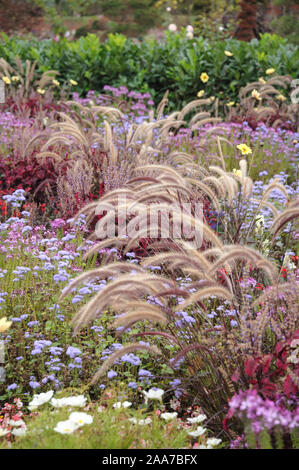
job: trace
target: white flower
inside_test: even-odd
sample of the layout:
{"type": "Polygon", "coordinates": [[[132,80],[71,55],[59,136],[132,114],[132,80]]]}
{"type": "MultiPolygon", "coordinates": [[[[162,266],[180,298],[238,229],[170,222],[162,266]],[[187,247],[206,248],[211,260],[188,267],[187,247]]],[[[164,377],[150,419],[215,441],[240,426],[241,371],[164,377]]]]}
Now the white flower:
{"type": "Polygon", "coordinates": [[[3,428],[0,428],[0,437],[2,437],[9,433],[9,431],[3,428]]]}
{"type": "Polygon", "coordinates": [[[90,415],[86,413],[80,412],[74,412],[70,414],[69,419],[71,421],[76,425],[79,427],[79,426],[83,426],[85,424],[91,424],[93,421],[93,417],[90,415]]]}
{"type": "Polygon", "coordinates": [[[66,406],[73,407],[84,407],[86,404],[87,398],[84,397],[84,395],[77,395],[79,396],[67,397],[66,397],[59,399],[52,398],[51,402],[50,402],[54,407],[58,407],[58,408],[66,406]]]}
{"type": "Polygon", "coordinates": [[[123,407],[126,408],[130,407],[132,404],[132,403],[128,401],[124,401],[122,404],[123,407]]]}
{"type": "Polygon", "coordinates": [[[138,424],[141,425],[147,425],[151,423],[152,422],[151,418],[147,417],[149,418],[142,419],[138,421],[138,424]]]}
{"type": "Polygon", "coordinates": [[[36,409],[37,407],[42,405],[50,401],[53,396],[54,392],[55,391],[51,390],[45,393],[36,394],[33,396],[33,400],[29,403],[28,407],[30,411],[32,411],[36,409]]]}
{"type": "Polygon", "coordinates": [[[162,418],[167,421],[170,420],[174,419],[176,418],[178,413],[176,412],[169,413],[165,412],[160,415],[161,417],[162,418]]]}
{"type": "Polygon", "coordinates": [[[191,31],[187,31],[186,35],[187,39],[191,39],[190,40],[194,38],[192,37],[194,37],[192,32],[191,31]]]}
{"type": "Polygon", "coordinates": [[[171,32],[175,32],[177,31],[177,27],[176,24],[171,24],[168,26],[168,30],[171,32]]]}
{"type": "Polygon", "coordinates": [[[264,227],[265,223],[264,216],[259,214],[258,214],[255,219],[255,235],[260,236],[262,236],[264,232],[264,227]]]}
{"type": "Polygon", "coordinates": [[[221,439],[213,438],[208,438],[207,441],[207,445],[213,447],[214,447],[221,443],[222,441],[221,439]]]}
{"type": "Polygon", "coordinates": [[[136,425],[136,424],[141,425],[146,425],[151,423],[152,422],[151,418],[148,417],[148,418],[138,420],[135,418],[129,418],[129,421],[136,425]]]}
{"type": "Polygon", "coordinates": [[[133,424],[137,424],[137,419],[135,418],[129,418],[129,421],[133,423],[133,424]]]}
{"type": "Polygon", "coordinates": [[[121,402],[117,402],[113,404],[113,408],[117,409],[121,408],[122,404],[121,402]]]}
{"type": "Polygon", "coordinates": [[[9,421],[9,425],[13,427],[19,427],[23,426],[26,427],[26,426],[25,422],[21,419],[20,419],[16,421],[12,419],[10,420],[9,421]]]}
{"type": "Polygon", "coordinates": [[[162,401],[162,396],[164,393],[165,392],[161,389],[153,390],[155,389],[151,389],[147,392],[145,391],[141,392],[144,394],[145,398],[145,401],[146,405],[149,399],[154,399],[162,401]]]}
{"type": "Polygon", "coordinates": [[[18,437],[20,436],[24,436],[26,433],[26,427],[19,427],[21,428],[16,428],[11,431],[12,434],[18,437]]]}
{"type": "Polygon", "coordinates": [[[122,408],[127,408],[131,406],[132,404],[132,403],[128,401],[123,401],[125,402],[115,402],[117,403],[113,404],[113,408],[120,409],[118,408],[124,407],[122,408]]]}
{"type": "Polygon", "coordinates": [[[187,421],[192,424],[199,423],[200,423],[206,419],[207,418],[206,415],[202,414],[201,414],[197,416],[192,418],[187,418],[187,421]]]}
{"type": "Polygon", "coordinates": [[[178,401],[175,397],[175,399],[170,400],[170,406],[172,409],[176,409],[178,408],[180,404],[179,399],[178,401]]]}
{"type": "Polygon", "coordinates": [[[194,431],[192,431],[188,432],[189,435],[193,437],[197,437],[203,435],[206,430],[206,428],[201,427],[203,426],[198,426],[196,430],[194,431]]]}
{"type": "Polygon", "coordinates": [[[58,422],[55,428],[54,427],[54,431],[58,432],[62,434],[69,434],[73,433],[77,428],[78,430],[78,425],[76,425],[73,421],[69,420],[65,420],[67,421],[62,421],[58,422]]]}
{"type": "Polygon", "coordinates": [[[296,265],[291,261],[290,257],[291,256],[287,253],[286,252],[283,260],[283,267],[285,267],[289,269],[296,269],[296,265]]]}
{"type": "Polygon", "coordinates": [[[296,356],[296,350],[295,353],[294,353],[287,358],[287,362],[293,363],[294,364],[298,364],[299,362],[299,357],[296,356]]]}

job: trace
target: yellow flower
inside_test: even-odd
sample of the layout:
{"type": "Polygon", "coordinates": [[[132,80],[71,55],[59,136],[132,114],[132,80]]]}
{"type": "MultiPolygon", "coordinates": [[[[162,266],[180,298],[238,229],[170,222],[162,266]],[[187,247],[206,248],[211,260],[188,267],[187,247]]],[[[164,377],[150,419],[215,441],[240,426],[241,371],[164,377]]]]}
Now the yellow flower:
{"type": "Polygon", "coordinates": [[[266,84],[266,82],[264,78],[262,77],[260,77],[259,80],[260,83],[265,84],[266,84]]]}
{"type": "Polygon", "coordinates": [[[7,319],[8,318],[4,317],[0,319],[0,333],[4,332],[5,331],[10,328],[10,327],[12,323],[11,321],[7,321],[7,319]]]}
{"type": "Polygon", "coordinates": [[[270,68],[266,70],[266,74],[269,75],[273,74],[275,71],[275,69],[274,68],[270,68]]]}
{"type": "Polygon", "coordinates": [[[242,177],[242,171],[238,169],[233,169],[233,173],[240,177],[242,177]]]}
{"type": "Polygon", "coordinates": [[[18,76],[12,76],[11,80],[14,82],[16,82],[20,80],[20,77],[18,76]]]}
{"type": "Polygon", "coordinates": [[[211,103],[212,102],[215,100],[215,96],[211,96],[209,99],[211,103]]]}
{"type": "Polygon", "coordinates": [[[78,83],[74,80],[70,79],[70,84],[76,86],[74,85],[78,85],[78,83]]]}
{"type": "Polygon", "coordinates": [[[251,94],[252,97],[260,101],[262,100],[262,98],[259,92],[255,89],[254,89],[251,94]]]}
{"type": "Polygon", "coordinates": [[[197,97],[200,98],[204,95],[205,91],[204,93],[204,90],[200,90],[197,94],[197,97]]]}
{"type": "Polygon", "coordinates": [[[40,88],[38,88],[37,91],[40,95],[44,95],[45,94],[45,90],[40,88]]]}
{"type": "Polygon", "coordinates": [[[58,87],[59,85],[60,87],[60,83],[55,79],[52,80],[53,85],[58,87]]]}
{"type": "Polygon", "coordinates": [[[285,101],[286,99],[286,97],[284,95],[280,94],[277,96],[277,99],[281,101],[285,101]]]}
{"type": "Polygon", "coordinates": [[[298,143],[298,140],[294,139],[293,142],[294,145],[298,143]]]}
{"type": "Polygon", "coordinates": [[[251,154],[252,152],[251,148],[245,144],[241,144],[237,145],[237,148],[241,151],[242,155],[244,155],[251,154]]]}
{"type": "Polygon", "coordinates": [[[11,84],[11,81],[9,77],[5,76],[3,76],[2,79],[4,82],[4,83],[8,85],[11,84]]]}
{"type": "Polygon", "coordinates": [[[229,52],[231,51],[226,50],[225,49],[224,54],[229,57],[233,56],[233,53],[229,52]]]}
{"type": "Polygon", "coordinates": [[[207,73],[202,73],[200,76],[201,81],[204,83],[206,83],[209,79],[209,77],[207,73]]]}
{"type": "Polygon", "coordinates": [[[226,104],[226,105],[230,107],[234,106],[235,102],[233,101],[231,101],[226,104]]]}

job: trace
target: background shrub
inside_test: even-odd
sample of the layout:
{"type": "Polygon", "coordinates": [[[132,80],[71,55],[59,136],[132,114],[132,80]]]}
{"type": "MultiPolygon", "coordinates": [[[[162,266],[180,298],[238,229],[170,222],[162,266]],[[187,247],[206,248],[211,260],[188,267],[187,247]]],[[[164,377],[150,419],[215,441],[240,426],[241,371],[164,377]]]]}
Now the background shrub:
{"type": "Polygon", "coordinates": [[[287,40],[274,35],[264,34],[259,41],[255,39],[248,43],[231,39],[223,41],[211,41],[198,37],[192,40],[186,39],[184,30],[179,34],[166,34],[165,40],[160,42],[153,39],[137,43],[120,34],[109,34],[107,40],[102,44],[96,35],[89,34],[75,41],[60,39],[57,43],[53,40],[22,40],[14,37],[10,38],[2,32],[0,44],[0,56],[14,66],[16,56],[19,56],[23,63],[28,59],[32,61],[37,60],[36,74],[55,69],[60,72],[60,82],[66,82],[74,78],[78,83],[76,91],[84,97],[90,89],[101,91],[105,85],[117,86],[125,85],[131,90],[137,89],[141,92],[150,92],[156,105],[160,102],[166,90],[169,90],[169,110],[177,109],[196,97],[198,91],[203,88],[208,96],[221,96],[233,101],[237,100],[239,88],[264,76],[267,68],[274,68],[278,74],[296,77],[299,63],[299,50],[293,45],[289,44],[287,40]],[[200,76],[205,71],[209,76],[208,83],[202,83],[200,76]],[[230,50],[234,56],[227,57],[223,51],[230,50]]]}

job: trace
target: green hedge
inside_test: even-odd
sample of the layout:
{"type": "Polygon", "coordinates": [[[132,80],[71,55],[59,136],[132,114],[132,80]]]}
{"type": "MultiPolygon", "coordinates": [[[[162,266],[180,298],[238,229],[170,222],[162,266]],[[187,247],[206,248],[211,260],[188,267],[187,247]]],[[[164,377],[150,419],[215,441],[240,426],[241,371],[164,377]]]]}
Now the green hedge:
{"type": "Polygon", "coordinates": [[[259,40],[252,40],[249,44],[232,39],[212,42],[200,37],[188,41],[183,31],[179,34],[166,33],[165,41],[148,40],[137,44],[120,34],[110,35],[104,44],[94,35],[90,34],[75,41],[69,41],[62,39],[58,42],[51,40],[22,40],[14,37],[9,38],[2,32],[0,43],[0,55],[13,65],[16,54],[23,60],[38,60],[37,72],[43,72],[50,69],[58,70],[62,74],[58,78],[62,81],[73,79],[78,82],[77,90],[82,97],[90,90],[102,91],[104,85],[118,86],[125,85],[130,89],[142,92],[149,91],[157,104],[167,89],[170,91],[170,109],[178,108],[195,97],[199,89],[205,89],[208,95],[221,96],[236,101],[239,88],[263,76],[268,68],[274,68],[278,74],[290,74],[295,78],[299,68],[299,50],[295,45],[288,44],[287,40],[274,35],[265,34],[259,40]],[[202,83],[199,76],[205,71],[210,77],[207,83],[202,83]],[[226,49],[233,53],[233,57],[227,57],[224,53],[226,49]]]}

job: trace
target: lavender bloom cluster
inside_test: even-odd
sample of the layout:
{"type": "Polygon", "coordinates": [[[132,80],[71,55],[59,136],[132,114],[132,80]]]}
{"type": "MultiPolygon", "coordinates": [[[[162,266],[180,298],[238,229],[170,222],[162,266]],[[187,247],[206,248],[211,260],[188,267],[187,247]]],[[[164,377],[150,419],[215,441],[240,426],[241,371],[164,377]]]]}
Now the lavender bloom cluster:
{"type": "Polygon", "coordinates": [[[286,408],[285,399],[284,397],[279,397],[274,401],[267,398],[263,399],[254,388],[234,395],[229,403],[229,409],[232,414],[243,420],[249,420],[253,431],[257,434],[264,430],[270,430],[277,426],[287,430],[293,429],[299,426],[299,407],[298,400],[290,398],[289,403],[291,409],[295,404],[294,410],[286,408]]]}

